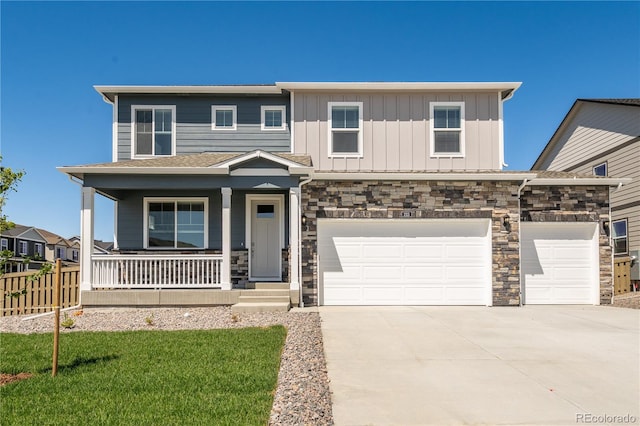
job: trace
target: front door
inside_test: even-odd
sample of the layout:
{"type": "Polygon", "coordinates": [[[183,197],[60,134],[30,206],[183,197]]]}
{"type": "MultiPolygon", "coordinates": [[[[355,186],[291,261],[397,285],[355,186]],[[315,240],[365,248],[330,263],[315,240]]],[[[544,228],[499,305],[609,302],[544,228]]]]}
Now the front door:
{"type": "Polygon", "coordinates": [[[250,199],[251,212],[250,235],[251,240],[249,252],[250,260],[250,279],[254,280],[277,281],[281,281],[281,254],[282,250],[281,243],[282,222],[281,217],[281,204],[279,199],[263,199],[261,196],[260,199],[250,199]]]}

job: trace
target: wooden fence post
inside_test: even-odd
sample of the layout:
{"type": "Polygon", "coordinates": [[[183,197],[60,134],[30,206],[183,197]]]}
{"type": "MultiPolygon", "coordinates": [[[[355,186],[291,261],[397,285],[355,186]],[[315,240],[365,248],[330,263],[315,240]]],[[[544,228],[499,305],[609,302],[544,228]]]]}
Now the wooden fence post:
{"type": "Polygon", "coordinates": [[[57,376],[58,364],[59,341],[60,325],[60,299],[61,277],[61,260],[59,257],[56,261],[56,267],[54,289],[53,305],[54,311],[54,339],[53,356],[52,377],[57,376]]]}

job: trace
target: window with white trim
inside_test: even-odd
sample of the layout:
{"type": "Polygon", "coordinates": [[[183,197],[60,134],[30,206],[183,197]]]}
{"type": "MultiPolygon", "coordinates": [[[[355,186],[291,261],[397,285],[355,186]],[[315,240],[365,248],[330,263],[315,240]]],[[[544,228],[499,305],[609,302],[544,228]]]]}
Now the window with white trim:
{"type": "Polygon", "coordinates": [[[261,130],[286,130],[286,106],[267,106],[263,105],[261,108],[261,130]]]}
{"type": "Polygon", "coordinates": [[[1,239],[0,240],[0,251],[4,251],[8,250],[8,239],[4,238],[3,238],[1,239]]]}
{"type": "Polygon", "coordinates": [[[608,163],[604,162],[593,167],[593,175],[598,176],[607,176],[607,164],[608,163]]]}
{"type": "Polygon", "coordinates": [[[66,247],[57,247],[56,245],[55,250],[55,258],[57,259],[66,260],[66,247]]]}
{"type": "Polygon", "coordinates": [[[459,157],[464,156],[464,102],[431,102],[430,107],[431,149],[431,156],[438,157],[440,156],[447,157],[455,156],[459,157]]]}
{"type": "Polygon", "coordinates": [[[144,106],[134,105],[132,108],[132,148],[134,157],[168,156],[174,154],[175,136],[175,106],[144,106]]]}
{"type": "Polygon", "coordinates": [[[165,198],[145,198],[145,248],[184,249],[188,248],[199,249],[207,248],[208,243],[208,198],[169,199],[165,198]]]}
{"type": "Polygon", "coordinates": [[[41,243],[35,243],[34,250],[34,254],[41,258],[43,257],[43,247],[41,243]]]}
{"type": "Polygon", "coordinates": [[[78,250],[74,250],[76,249],[72,250],[72,259],[74,262],[78,262],[79,257],[79,253],[78,250]]]}
{"type": "Polygon", "coordinates": [[[237,105],[212,105],[212,130],[236,130],[237,126],[237,105]]]}
{"type": "Polygon", "coordinates": [[[19,249],[19,254],[22,255],[27,255],[28,251],[28,245],[26,241],[19,241],[18,245],[19,249]]]}
{"type": "Polygon", "coordinates": [[[328,153],[330,157],[362,157],[363,123],[362,111],[363,107],[363,102],[328,102],[328,122],[329,133],[328,137],[329,141],[328,153]]]}
{"type": "Polygon", "coordinates": [[[625,254],[628,253],[628,242],[627,219],[621,219],[623,220],[612,221],[612,238],[614,254],[615,255],[625,254]]]}

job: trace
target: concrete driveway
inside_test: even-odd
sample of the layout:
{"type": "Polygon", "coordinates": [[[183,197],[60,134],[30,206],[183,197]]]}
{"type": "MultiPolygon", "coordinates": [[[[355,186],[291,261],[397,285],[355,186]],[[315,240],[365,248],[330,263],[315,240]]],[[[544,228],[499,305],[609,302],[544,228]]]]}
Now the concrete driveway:
{"type": "Polygon", "coordinates": [[[337,425],[535,424],[539,425],[614,424],[640,424],[640,311],[608,307],[580,306],[528,306],[523,308],[488,307],[321,307],[322,328],[333,402],[333,414],[337,425]]]}

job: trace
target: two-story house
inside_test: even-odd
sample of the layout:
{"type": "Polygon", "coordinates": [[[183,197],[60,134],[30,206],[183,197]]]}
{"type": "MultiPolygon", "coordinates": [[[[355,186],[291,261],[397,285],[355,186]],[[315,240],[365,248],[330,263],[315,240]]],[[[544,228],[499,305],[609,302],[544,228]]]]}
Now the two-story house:
{"type": "MultiPolygon", "coordinates": [[[[640,99],[577,99],[531,168],[533,170],[551,170],[573,172],[603,176],[632,178],[632,182],[621,188],[611,189],[611,222],[610,226],[614,256],[633,256],[640,259],[640,168],[638,164],[640,157],[640,99]]],[[[632,271],[632,279],[639,285],[640,269],[636,265],[632,271]]]]}
{"type": "Polygon", "coordinates": [[[247,289],[264,282],[283,283],[293,304],[316,305],[518,305],[522,303],[610,303],[612,291],[611,250],[603,224],[609,222],[609,187],[627,180],[556,172],[504,172],[503,106],[521,83],[278,83],[258,86],[99,86],[95,88],[113,107],[113,162],[59,168],[81,184],[81,291],[83,304],[232,304],[247,298],[247,289]],[[95,255],[87,241],[93,241],[93,209],[95,193],[108,197],[116,203],[114,256],[95,255]],[[93,292],[97,287],[113,290],[93,292]]]}
{"type": "Polygon", "coordinates": [[[40,269],[45,257],[46,240],[40,232],[35,228],[17,224],[15,226],[2,232],[0,236],[0,251],[7,251],[12,252],[12,256],[7,258],[8,262],[5,266],[3,272],[19,272],[40,269]]]}

